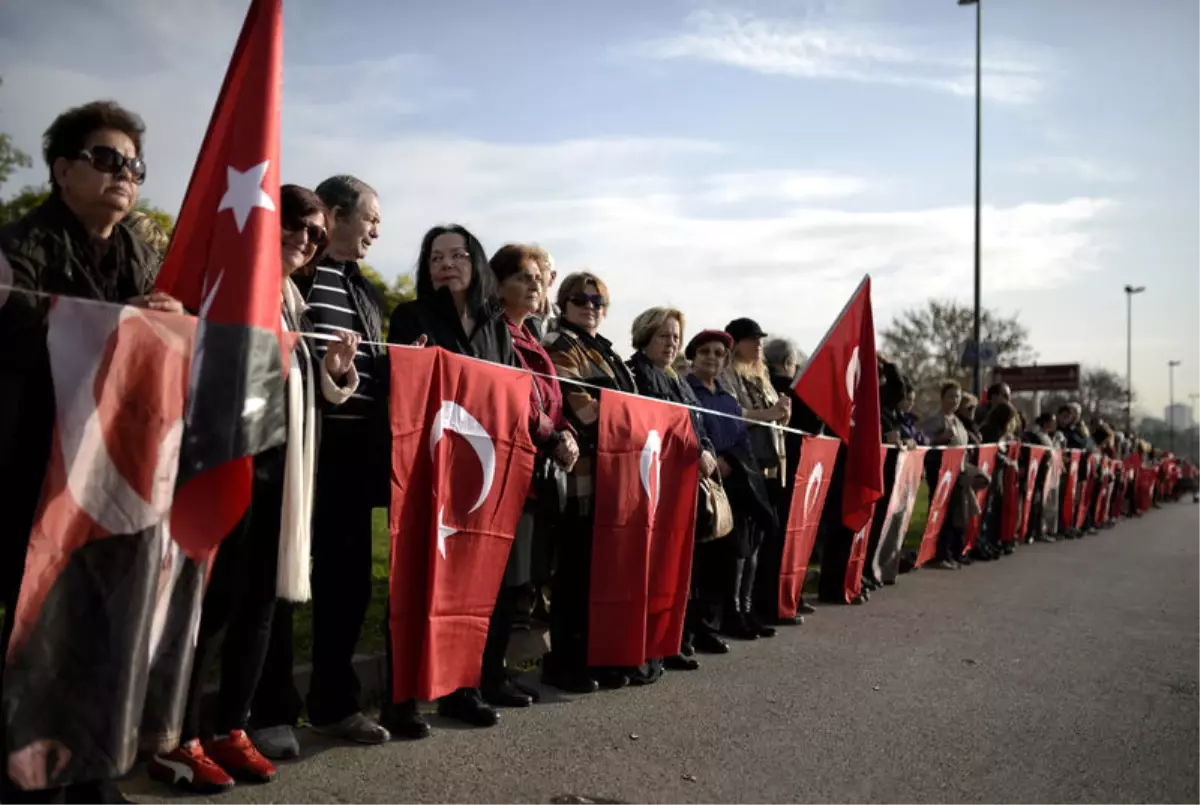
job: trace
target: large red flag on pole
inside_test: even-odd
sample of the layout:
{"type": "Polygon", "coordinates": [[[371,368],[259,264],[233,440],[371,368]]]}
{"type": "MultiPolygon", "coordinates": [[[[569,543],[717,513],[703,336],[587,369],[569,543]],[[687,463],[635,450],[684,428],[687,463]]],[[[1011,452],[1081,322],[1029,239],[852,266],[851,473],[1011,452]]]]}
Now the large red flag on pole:
{"type": "Polygon", "coordinates": [[[253,455],[282,442],[285,437],[282,364],[279,343],[281,294],[279,196],[279,139],[282,86],[282,0],[252,0],[209,125],[157,285],[199,315],[180,468],[180,488],[175,498],[171,522],[172,535],[192,557],[211,549],[239,521],[249,502],[253,455]]]}
{"type": "Polygon", "coordinates": [[[818,346],[794,385],[795,392],[829,428],[848,445],[843,495],[842,519],[845,526],[857,532],[871,519],[874,504],[884,493],[883,463],[879,447],[882,441],[875,335],[870,295],[871,284],[869,274],[862,281],[832,327],[818,346]]]}

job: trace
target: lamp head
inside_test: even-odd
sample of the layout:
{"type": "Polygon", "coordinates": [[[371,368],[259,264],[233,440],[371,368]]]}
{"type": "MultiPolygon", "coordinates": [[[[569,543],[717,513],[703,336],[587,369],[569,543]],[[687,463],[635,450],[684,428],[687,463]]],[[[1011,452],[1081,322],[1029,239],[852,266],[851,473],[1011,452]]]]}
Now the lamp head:
{"type": "Polygon", "coordinates": [[[1136,294],[1141,293],[1145,291],[1145,286],[1138,286],[1126,285],[1124,289],[1125,293],[1130,294],[1136,294]]]}

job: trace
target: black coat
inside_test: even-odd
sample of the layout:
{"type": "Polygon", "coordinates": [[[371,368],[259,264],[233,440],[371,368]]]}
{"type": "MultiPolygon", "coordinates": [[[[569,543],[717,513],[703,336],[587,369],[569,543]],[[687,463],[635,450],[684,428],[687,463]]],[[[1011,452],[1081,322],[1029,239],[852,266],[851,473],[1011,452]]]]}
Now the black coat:
{"type": "Polygon", "coordinates": [[[639,394],[643,396],[692,406],[690,416],[701,452],[707,451],[715,456],[715,451],[704,424],[702,413],[698,410],[701,406],[689,384],[678,378],[668,375],[666,371],[656,366],[639,350],[626,363],[632,375],[639,394]]]}
{"type": "Polygon", "coordinates": [[[395,344],[413,344],[423,335],[427,338],[426,345],[441,347],[452,353],[474,357],[491,362],[520,367],[502,311],[496,303],[487,303],[474,313],[475,329],[471,334],[466,334],[449,290],[441,289],[428,298],[422,298],[397,306],[390,320],[388,342],[395,344]]]}

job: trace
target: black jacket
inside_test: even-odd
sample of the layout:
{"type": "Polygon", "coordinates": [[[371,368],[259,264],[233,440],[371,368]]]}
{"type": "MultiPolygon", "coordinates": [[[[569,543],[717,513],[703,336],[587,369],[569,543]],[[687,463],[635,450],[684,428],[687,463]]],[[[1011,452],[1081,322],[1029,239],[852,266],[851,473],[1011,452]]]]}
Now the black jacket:
{"type": "Polygon", "coordinates": [[[420,298],[396,307],[390,320],[388,342],[395,344],[412,344],[424,334],[427,346],[438,346],[456,354],[465,355],[509,366],[520,366],[500,306],[489,302],[474,313],[475,331],[468,335],[464,330],[449,290],[441,289],[428,298],[420,298]]]}
{"type": "Polygon", "coordinates": [[[639,351],[635,353],[626,363],[633,377],[639,394],[643,396],[693,406],[689,413],[701,452],[708,451],[715,457],[716,453],[706,431],[701,412],[697,410],[701,406],[690,386],[679,378],[668,375],[664,370],[657,367],[639,351]]]}
{"type": "MultiPolygon", "coordinates": [[[[0,483],[4,484],[4,506],[0,508],[0,599],[14,593],[24,565],[24,556],[49,456],[55,411],[55,400],[46,343],[49,300],[12,291],[0,309],[0,433],[0,483]]],[[[122,223],[116,226],[107,242],[95,243],[75,216],[58,197],[52,197],[23,218],[0,228],[0,250],[11,264],[14,288],[117,303],[149,292],[161,264],[158,256],[122,223]]]]}

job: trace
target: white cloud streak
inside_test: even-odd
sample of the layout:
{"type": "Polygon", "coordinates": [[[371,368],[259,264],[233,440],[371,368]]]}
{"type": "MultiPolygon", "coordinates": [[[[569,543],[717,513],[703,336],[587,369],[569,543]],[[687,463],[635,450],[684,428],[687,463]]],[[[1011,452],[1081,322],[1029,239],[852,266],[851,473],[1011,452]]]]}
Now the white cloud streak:
{"type": "MultiPolygon", "coordinates": [[[[929,49],[862,28],[847,28],[798,20],[764,19],[748,14],[702,10],[690,14],[681,33],[629,47],[626,52],[649,59],[707,61],[772,75],[912,87],[970,97],[975,91],[973,59],[948,58],[929,49]]],[[[1026,59],[984,57],[983,97],[996,102],[1018,104],[1032,102],[1045,89],[1041,68],[1026,59]]]]}
{"type": "MultiPolygon", "coordinates": [[[[311,186],[332,173],[355,173],[379,189],[383,216],[382,236],[368,259],[387,276],[412,271],[422,233],[431,225],[455,220],[473,229],[491,250],[507,242],[539,241],[554,253],[561,273],[588,267],[602,274],[613,288],[614,304],[606,332],[626,350],[631,319],[648,305],[672,303],[687,311],[693,327],[720,327],[737,315],[755,315],[769,331],[789,335],[811,350],[864,272],[874,275],[876,314],[881,327],[894,311],[934,296],[966,296],[971,284],[972,214],[971,208],[870,209],[881,178],[833,173],[805,166],[768,165],[732,173],[721,166],[745,157],[734,144],[656,136],[584,137],[554,142],[493,142],[478,136],[416,136],[403,125],[407,116],[433,100],[421,85],[436,82],[436,71],[420,56],[383,54],[379,60],[318,69],[289,61],[285,86],[283,180],[311,186]],[[360,80],[342,92],[316,78],[342,70],[360,80]],[[359,100],[387,97],[386,110],[359,100]],[[853,197],[853,212],[835,206],[853,197]],[[398,78],[416,75],[397,92],[398,78]]],[[[170,211],[179,207],[240,19],[225,19],[229,42],[166,59],[154,72],[118,60],[110,74],[87,70],[85,53],[52,67],[30,56],[24,62],[1,58],[5,121],[21,146],[35,150],[41,130],[65,107],[99,97],[114,97],[146,116],[150,199],[170,211]]],[[[1097,266],[1103,244],[1098,234],[1112,201],[1083,197],[1048,203],[983,209],[984,287],[990,293],[1054,288],[1097,266]]],[[[121,15],[91,31],[88,42],[143,41],[156,24],[121,15]]],[[[902,63],[902,56],[876,48],[870,59],[902,63]]],[[[13,182],[43,180],[40,167],[13,182]]]]}

